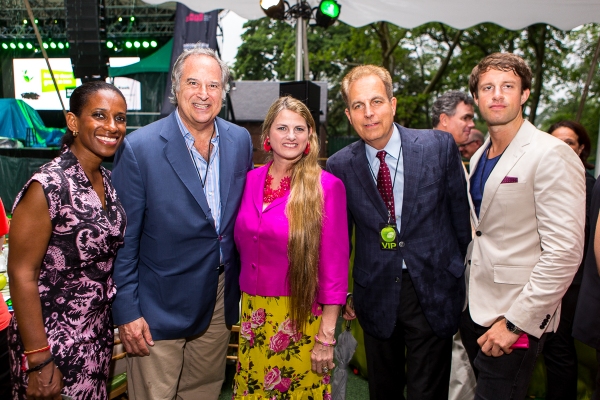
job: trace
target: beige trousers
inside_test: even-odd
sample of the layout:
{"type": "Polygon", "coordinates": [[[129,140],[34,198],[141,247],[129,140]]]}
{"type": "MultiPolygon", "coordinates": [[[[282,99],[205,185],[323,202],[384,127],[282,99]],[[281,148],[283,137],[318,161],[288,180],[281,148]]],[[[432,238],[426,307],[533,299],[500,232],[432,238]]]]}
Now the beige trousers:
{"type": "Polygon", "coordinates": [[[196,336],[180,339],[155,341],[155,345],[150,348],[150,356],[145,357],[127,356],[127,369],[128,395],[130,400],[218,400],[222,384],[225,376],[226,354],[230,336],[230,331],[225,324],[224,307],[224,274],[220,274],[216,302],[211,322],[207,330],[196,336]]]}

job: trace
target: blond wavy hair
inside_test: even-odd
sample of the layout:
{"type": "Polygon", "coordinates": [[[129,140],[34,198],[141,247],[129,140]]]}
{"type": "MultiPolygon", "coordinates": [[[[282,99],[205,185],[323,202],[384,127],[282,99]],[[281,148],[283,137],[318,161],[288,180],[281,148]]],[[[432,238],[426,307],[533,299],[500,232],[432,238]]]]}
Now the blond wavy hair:
{"type": "MultiPolygon", "coordinates": [[[[293,165],[291,173],[291,189],[285,212],[289,222],[288,254],[289,266],[287,279],[291,295],[289,303],[291,319],[295,322],[297,329],[303,329],[308,318],[316,298],[319,283],[318,278],[319,253],[321,238],[321,230],[323,218],[323,191],[321,181],[321,174],[322,170],[318,163],[319,143],[315,122],[308,108],[299,100],[286,96],[278,99],[272,104],[265,118],[262,128],[261,143],[267,138],[271,127],[278,114],[284,110],[289,110],[303,117],[309,128],[309,139],[310,149],[308,154],[302,154],[301,158],[293,165]]],[[[272,152],[269,152],[268,159],[272,159],[272,152]]]]}

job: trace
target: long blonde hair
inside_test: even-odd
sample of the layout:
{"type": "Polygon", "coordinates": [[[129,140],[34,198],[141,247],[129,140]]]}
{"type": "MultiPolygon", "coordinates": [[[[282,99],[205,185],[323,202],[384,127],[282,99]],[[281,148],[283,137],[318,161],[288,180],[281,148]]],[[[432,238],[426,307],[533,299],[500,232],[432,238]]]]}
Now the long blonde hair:
{"type": "MultiPolygon", "coordinates": [[[[318,276],[319,254],[323,216],[323,191],[321,181],[321,168],[318,163],[319,143],[314,120],[308,108],[299,100],[287,96],[281,97],[272,104],[265,118],[262,128],[261,143],[264,142],[277,115],[283,110],[289,110],[298,114],[304,118],[310,129],[308,141],[310,148],[309,153],[301,157],[293,166],[291,177],[291,190],[285,211],[289,222],[288,253],[289,266],[287,279],[291,294],[290,304],[290,318],[295,322],[297,329],[303,329],[315,301],[318,288],[318,276]]],[[[271,151],[268,158],[272,157],[271,151]]]]}

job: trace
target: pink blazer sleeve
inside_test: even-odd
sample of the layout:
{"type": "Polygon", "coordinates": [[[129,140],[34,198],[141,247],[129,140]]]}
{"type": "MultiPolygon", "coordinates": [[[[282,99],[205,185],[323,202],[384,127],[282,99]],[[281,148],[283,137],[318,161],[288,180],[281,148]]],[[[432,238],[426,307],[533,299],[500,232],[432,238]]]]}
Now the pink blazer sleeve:
{"type": "Polygon", "coordinates": [[[348,286],[349,246],[347,238],[347,222],[346,193],[344,185],[339,179],[323,170],[321,179],[323,188],[324,202],[324,209],[321,244],[320,249],[319,276],[319,288],[316,301],[321,304],[345,304],[348,286]]]}

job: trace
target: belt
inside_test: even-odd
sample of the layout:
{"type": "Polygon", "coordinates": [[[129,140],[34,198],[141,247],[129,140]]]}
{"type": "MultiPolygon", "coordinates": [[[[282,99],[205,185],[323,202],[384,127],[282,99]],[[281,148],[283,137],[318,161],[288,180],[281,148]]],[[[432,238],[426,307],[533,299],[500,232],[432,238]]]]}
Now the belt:
{"type": "Polygon", "coordinates": [[[224,264],[221,264],[218,269],[219,275],[221,275],[224,271],[225,267],[224,264]]]}

